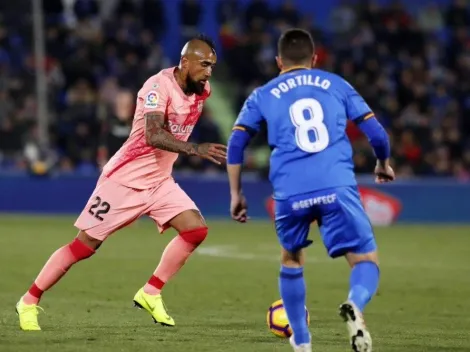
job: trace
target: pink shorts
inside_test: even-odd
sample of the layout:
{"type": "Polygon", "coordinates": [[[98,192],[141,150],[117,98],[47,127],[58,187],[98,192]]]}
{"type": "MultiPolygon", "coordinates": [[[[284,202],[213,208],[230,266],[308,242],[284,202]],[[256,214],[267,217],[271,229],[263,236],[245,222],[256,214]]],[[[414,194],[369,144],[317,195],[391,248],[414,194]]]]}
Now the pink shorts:
{"type": "Polygon", "coordinates": [[[116,231],[130,224],[143,215],[147,215],[156,222],[160,234],[169,227],[168,222],[177,215],[187,210],[199,210],[195,204],[173,179],[167,179],[158,186],[150,189],[138,190],[126,187],[102,175],[97,183],[96,187],[87,204],[75,223],[75,227],[83,231],[92,237],[102,241],[116,231]]]}

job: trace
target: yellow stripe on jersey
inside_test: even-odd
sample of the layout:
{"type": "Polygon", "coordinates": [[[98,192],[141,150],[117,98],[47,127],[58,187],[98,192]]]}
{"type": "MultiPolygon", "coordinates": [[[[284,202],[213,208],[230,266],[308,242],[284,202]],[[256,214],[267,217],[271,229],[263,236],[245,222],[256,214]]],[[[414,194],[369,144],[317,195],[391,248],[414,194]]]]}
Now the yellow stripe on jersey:
{"type": "Polygon", "coordinates": [[[294,70],[301,69],[311,69],[311,68],[304,66],[293,66],[291,67],[290,67],[286,69],[281,71],[280,74],[283,74],[294,70]]]}
{"type": "Polygon", "coordinates": [[[375,116],[373,112],[370,113],[365,116],[364,115],[363,121],[364,121],[370,118],[375,116]]]}
{"type": "Polygon", "coordinates": [[[241,126],[234,126],[232,129],[232,131],[238,130],[245,131],[246,131],[246,128],[241,126]]]}

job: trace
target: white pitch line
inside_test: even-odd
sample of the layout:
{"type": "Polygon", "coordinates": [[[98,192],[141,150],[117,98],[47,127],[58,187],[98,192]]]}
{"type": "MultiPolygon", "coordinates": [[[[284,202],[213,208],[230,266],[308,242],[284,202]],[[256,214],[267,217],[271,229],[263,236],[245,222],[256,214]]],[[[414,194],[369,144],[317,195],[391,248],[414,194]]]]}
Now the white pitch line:
{"type": "MultiPolygon", "coordinates": [[[[197,249],[196,251],[199,255],[229,259],[246,260],[261,261],[280,262],[280,255],[263,255],[241,251],[238,246],[234,245],[218,245],[213,246],[205,246],[197,249]]],[[[309,263],[320,263],[333,262],[333,260],[327,258],[325,259],[308,258],[307,261],[309,263]]]]}
{"type": "MultiPolygon", "coordinates": [[[[273,255],[259,254],[242,251],[237,245],[214,245],[212,246],[204,246],[197,249],[196,253],[202,256],[248,261],[280,262],[280,254],[273,255]]],[[[397,257],[393,257],[381,261],[381,266],[384,267],[400,268],[427,269],[460,270],[470,272],[468,266],[452,265],[444,263],[426,263],[406,262],[397,257]]],[[[326,257],[322,258],[312,258],[311,256],[306,259],[306,264],[315,263],[325,263],[345,265],[345,262],[339,258],[336,260],[326,257]]]]}

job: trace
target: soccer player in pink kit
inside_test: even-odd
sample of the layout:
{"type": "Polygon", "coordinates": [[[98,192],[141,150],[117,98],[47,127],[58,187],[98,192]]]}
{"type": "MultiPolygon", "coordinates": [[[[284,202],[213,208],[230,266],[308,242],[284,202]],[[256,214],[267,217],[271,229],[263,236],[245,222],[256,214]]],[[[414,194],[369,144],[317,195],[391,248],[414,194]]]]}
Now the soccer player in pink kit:
{"type": "Polygon", "coordinates": [[[187,141],[201,113],[204,101],[210,96],[209,79],[216,61],[215,49],[210,39],[201,36],[188,42],[183,48],[179,66],[165,69],[148,79],[138,93],[136,109],[131,134],[121,148],[107,163],[87,204],[74,225],[80,230],[75,240],[53,253],[26,294],[18,301],[16,308],[22,330],[40,330],[37,318],[39,301],[43,293],[56,284],[75,263],[92,256],[106,238],[119,229],[125,227],[143,215],[147,215],[154,220],[160,232],[172,226],[179,234],[167,246],[155,271],[146,284],[134,296],[135,305],[149,312],[155,322],[174,327],[175,321],[168,315],[161,296],[162,288],[181,268],[192,253],[204,240],[208,233],[208,228],[196,205],[175,182],[171,175],[173,165],[179,154],[198,156],[219,164],[226,158],[226,146],[211,143],[195,144],[187,141]]]}

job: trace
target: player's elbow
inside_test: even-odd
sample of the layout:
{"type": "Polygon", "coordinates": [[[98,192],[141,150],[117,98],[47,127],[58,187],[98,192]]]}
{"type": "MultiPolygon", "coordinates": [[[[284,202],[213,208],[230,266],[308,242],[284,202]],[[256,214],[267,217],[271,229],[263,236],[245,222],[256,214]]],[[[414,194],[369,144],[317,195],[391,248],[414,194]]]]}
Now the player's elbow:
{"type": "Polygon", "coordinates": [[[146,129],[145,132],[145,141],[147,145],[152,147],[157,148],[161,145],[160,140],[161,133],[158,133],[158,130],[151,128],[153,129],[146,129]]]}
{"type": "Polygon", "coordinates": [[[371,118],[358,125],[361,130],[367,137],[371,145],[383,144],[388,143],[388,137],[387,133],[381,124],[375,118],[371,118]]]}
{"type": "Polygon", "coordinates": [[[231,145],[228,146],[227,157],[227,164],[230,165],[236,165],[243,164],[244,160],[244,149],[242,148],[231,145]]]}
{"type": "Polygon", "coordinates": [[[380,126],[375,133],[370,136],[368,136],[370,144],[373,145],[384,145],[389,143],[389,138],[386,131],[385,130],[381,125],[378,126],[380,126]]]}
{"type": "Polygon", "coordinates": [[[227,163],[232,165],[235,164],[242,164],[244,157],[244,151],[250,140],[250,135],[246,131],[234,130],[228,142],[227,163]]]}
{"type": "Polygon", "coordinates": [[[376,156],[379,160],[384,160],[390,158],[390,147],[389,138],[384,128],[380,124],[380,130],[374,135],[369,137],[369,142],[373,149],[376,156]]]}
{"type": "Polygon", "coordinates": [[[164,133],[163,127],[164,121],[164,115],[160,113],[149,112],[144,115],[145,123],[144,132],[146,144],[153,147],[158,147],[164,133]]]}

